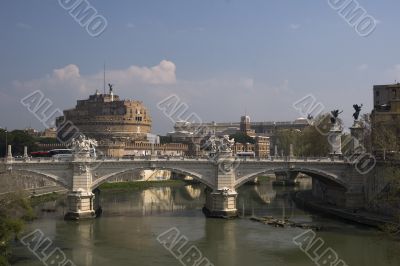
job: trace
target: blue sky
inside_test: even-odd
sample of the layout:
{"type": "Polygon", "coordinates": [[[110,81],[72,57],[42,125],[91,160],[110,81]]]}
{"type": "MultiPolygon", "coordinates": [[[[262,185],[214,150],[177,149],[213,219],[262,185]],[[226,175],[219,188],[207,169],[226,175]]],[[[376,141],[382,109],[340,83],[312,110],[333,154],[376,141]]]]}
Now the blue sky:
{"type": "Polygon", "coordinates": [[[328,0],[147,0],[89,1],[108,22],[105,32],[98,37],[91,37],[56,0],[2,0],[0,11],[0,126],[9,128],[44,127],[19,101],[32,91],[40,89],[53,103],[55,107],[62,109],[74,107],[77,99],[83,99],[102,86],[101,72],[105,60],[107,67],[107,82],[115,84],[116,93],[123,97],[142,100],[151,111],[155,132],[164,133],[172,129],[171,122],[156,106],[158,102],[172,94],[178,95],[189,107],[189,112],[194,112],[204,121],[237,121],[246,110],[253,120],[265,121],[276,120],[293,120],[301,115],[291,106],[294,102],[308,94],[312,94],[330,110],[334,108],[344,109],[343,118],[349,127],[351,121],[352,103],[364,103],[366,113],[372,109],[372,85],[390,83],[400,79],[399,38],[398,33],[400,2],[393,0],[359,0],[360,5],[379,22],[375,31],[369,37],[361,37],[328,4],[328,0]]]}

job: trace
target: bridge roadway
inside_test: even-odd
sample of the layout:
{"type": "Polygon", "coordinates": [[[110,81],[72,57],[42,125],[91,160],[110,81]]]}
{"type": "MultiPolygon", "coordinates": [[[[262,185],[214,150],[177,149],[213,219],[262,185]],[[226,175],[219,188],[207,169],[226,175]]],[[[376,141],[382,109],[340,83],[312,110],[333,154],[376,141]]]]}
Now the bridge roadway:
{"type": "Polygon", "coordinates": [[[277,158],[261,159],[239,159],[228,154],[221,154],[215,159],[175,157],[167,158],[159,158],[153,157],[129,159],[104,159],[100,160],[83,157],[75,157],[71,159],[24,159],[20,160],[9,158],[0,163],[0,172],[11,172],[16,176],[39,177],[48,179],[66,188],[69,192],[67,196],[68,211],[66,215],[66,219],[76,219],[91,218],[95,217],[94,196],[92,191],[108,180],[134,170],[166,170],[190,176],[207,186],[206,194],[205,213],[211,217],[231,217],[237,215],[236,201],[237,195],[237,188],[247,182],[265,174],[275,174],[279,180],[294,180],[300,172],[313,178],[313,194],[317,197],[346,208],[360,208],[363,204],[363,192],[364,176],[358,173],[353,165],[342,160],[334,160],[326,158],[312,159],[281,159],[277,158]]]}

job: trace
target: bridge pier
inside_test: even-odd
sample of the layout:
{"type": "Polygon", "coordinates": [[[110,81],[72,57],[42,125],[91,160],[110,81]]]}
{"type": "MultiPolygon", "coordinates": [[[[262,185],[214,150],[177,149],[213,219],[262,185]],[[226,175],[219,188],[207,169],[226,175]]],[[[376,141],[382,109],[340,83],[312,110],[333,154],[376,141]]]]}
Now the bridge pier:
{"type": "Polygon", "coordinates": [[[232,157],[231,152],[225,153],[220,153],[215,163],[217,169],[216,184],[216,188],[211,189],[209,188],[206,189],[206,203],[203,209],[204,212],[207,217],[222,218],[230,218],[237,217],[236,199],[238,194],[235,189],[235,175],[236,161],[234,157],[232,157]]]}
{"type": "Polygon", "coordinates": [[[226,189],[212,190],[208,188],[206,190],[206,202],[205,206],[203,210],[206,216],[212,218],[233,218],[238,216],[237,214],[236,201],[238,193],[234,190],[226,189]]]}
{"type": "Polygon", "coordinates": [[[95,196],[92,192],[91,186],[92,182],[92,172],[85,158],[76,156],[72,162],[73,170],[72,184],[72,188],[71,192],[67,196],[67,205],[68,209],[64,219],[69,220],[73,220],[90,219],[96,217],[95,213],[94,200],[95,196]]]}
{"type": "Polygon", "coordinates": [[[94,207],[94,195],[92,192],[82,191],[76,191],[68,193],[67,198],[67,205],[68,209],[65,215],[65,220],[72,220],[91,219],[96,217],[94,207]]]}

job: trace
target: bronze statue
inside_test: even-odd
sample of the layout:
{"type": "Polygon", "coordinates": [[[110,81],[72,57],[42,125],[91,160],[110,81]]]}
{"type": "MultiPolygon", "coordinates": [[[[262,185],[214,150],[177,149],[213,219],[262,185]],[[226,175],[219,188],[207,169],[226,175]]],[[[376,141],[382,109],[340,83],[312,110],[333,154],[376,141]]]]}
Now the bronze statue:
{"type": "Polygon", "coordinates": [[[331,122],[334,126],[336,124],[339,114],[343,113],[343,111],[336,110],[332,110],[334,111],[331,111],[331,122]]]}
{"type": "Polygon", "coordinates": [[[113,85],[109,83],[109,85],[108,83],[110,94],[113,90],[113,85]]]}
{"type": "Polygon", "coordinates": [[[354,118],[357,122],[358,119],[363,106],[363,104],[359,105],[358,104],[354,104],[353,107],[355,111],[355,113],[353,115],[354,118]]]}

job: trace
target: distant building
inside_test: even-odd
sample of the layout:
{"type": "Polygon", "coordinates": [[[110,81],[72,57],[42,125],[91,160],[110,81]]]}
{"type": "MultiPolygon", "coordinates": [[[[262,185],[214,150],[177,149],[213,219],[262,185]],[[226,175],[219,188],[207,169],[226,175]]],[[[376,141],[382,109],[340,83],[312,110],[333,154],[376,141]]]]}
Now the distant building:
{"type": "Polygon", "coordinates": [[[25,132],[30,135],[30,136],[35,137],[39,136],[39,131],[33,128],[29,127],[27,128],[25,128],[24,131],[25,132]]]}
{"type": "Polygon", "coordinates": [[[35,137],[46,138],[56,138],[57,136],[57,132],[56,128],[47,128],[42,131],[39,131],[33,128],[28,127],[30,128],[25,128],[24,131],[31,136],[35,137]]]}
{"type": "MultiPolygon", "coordinates": [[[[98,150],[102,152],[104,156],[116,157],[131,156],[139,156],[150,155],[153,151],[155,155],[182,156],[188,153],[188,146],[180,143],[174,143],[163,145],[159,143],[159,137],[151,134],[152,119],[149,112],[141,101],[131,100],[123,100],[113,93],[111,84],[110,89],[108,94],[101,94],[97,92],[85,100],[78,100],[74,109],[64,110],[63,116],[56,118],[57,134],[59,140],[66,141],[70,139],[79,132],[90,138],[95,138],[98,142],[98,150]]],[[[58,145],[48,145],[42,147],[50,150],[58,145]]]]}
{"type": "Polygon", "coordinates": [[[106,139],[129,140],[146,140],[147,134],[151,132],[151,118],[147,109],[141,101],[131,100],[120,100],[119,95],[114,95],[111,88],[109,94],[100,94],[97,92],[86,100],[78,100],[75,108],[64,111],[64,116],[56,118],[57,132],[59,139],[69,138],[69,131],[74,126],[78,128],[80,132],[89,137],[99,140],[106,139]]]}
{"type": "Polygon", "coordinates": [[[240,131],[250,136],[256,135],[255,134],[255,130],[251,129],[251,124],[250,117],[246,115],[247,116],[242,116],[240,122],[240,131]]]}
{"type": "Polygon", "coordinates": [[[40,133],[40,137],[47,138],[56,138],[57,136],[57,129],[55,128],[47,128],[42,132],[40,133]]]}
{"type": "Polygon", "coordinates": [[[247,132],[253,133],[260,135],[271,136],[275,135],[277,130],[288,129],[298,130],[302,130],[309,126],[307,119],[303,118],[296,119],[295,121],[279,122],[251,122],[249,116],[241,116],[241,122],[226,122],[218,123],[214,122],[206,123],[198,124],[200,123],[191,123],[184,121],[178,121],[174,126],[174,132],[171,132],[170,135],[177,133],[191,134],[198,133],[204,135],[212,134],[219,135],[229,135],[238,132],[242,131],[243,128],[247,132]]]}
{"type": "Polygon", "coordinates": [[[270,144],[269,137],[266,137],[259,136],[255,137],[255,144],[248,143],[244,144],[240,143],[235,143],[234,147],[233,148],[233,154],[236,154],[244,152],[253,152],[255,157],[262,158],[268,158],[270,155],[270,144]]]}
{"type": "MultiPolygon", "coordinates": [[[[220,123],[214,122],[198,124],[200,123],[191,123],[184,121],[178,121],[174,126],[174,131],[167,134],[174,142],[193,143],[200,144],[204,136],[212,135],[214,134],[218,136],[227,135],[232,135],[239,132],[243,132],[257,140],[257,136],[260,141],[259,148],[260,153],[265,154],[261,150],[265,149],[265,145],[267,145],[268,155],[273,154],[276,141],[275,137],[278,130],[288,129],[297,130],[303,130],[309,126],[307,119],[303,118],[299,118],[292,122],[251,122],[250,116],[241,116],[240,122],[224,122],[220,123]],[[261,137],[267,138],[262,141],[261,137]],[[263,142],[267,142],[267,144],[260,144],[263,142]]],[[[255,151],[255,149],[248,145],[243,147],[241,146],[236,149],[243,151],[245,147],[251,150],[255,151]]]]}
{"type": "MultiPolygon", "coordinates": [[[[379,135],[378,131],[385,131],[392,135],[397,137],[397,141],[400,142],[400,83],[395,84],[383,85],[375,85],[373,89],[374,97],[374,108],[371,115],[372,131],[373,141],[372,145],[375,152],[383,152],[378,148],[382,146],[377,141],[382,141],[382,136],[377,136],[379,135]]],[[[389,149],[396,149],[394,145],[389,149]]],[[[393,150],[386,150],[386,152],[393,152],[393,150]]]]}

